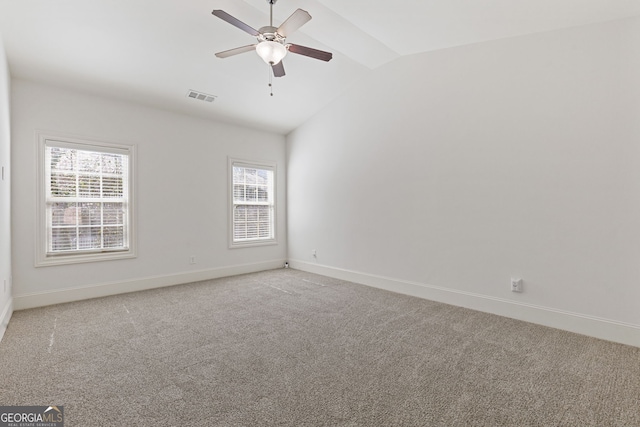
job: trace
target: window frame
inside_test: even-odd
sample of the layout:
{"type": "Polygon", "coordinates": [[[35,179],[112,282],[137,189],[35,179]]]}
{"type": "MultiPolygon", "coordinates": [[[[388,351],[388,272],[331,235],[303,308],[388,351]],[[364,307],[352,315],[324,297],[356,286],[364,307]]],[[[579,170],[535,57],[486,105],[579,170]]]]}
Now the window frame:
{"type": "Polygon", "coordinates": [[[252,247],[274,245],[278,245],[277,220],[278,211],[277,206],[277,162],[248,160],[243,158],[228,157],[228,245],[229,249],[252,247]],[[273,181],[272,204],[270,205],[272,210],[272,237],[267,239],[258,239],[239,241],[234,241],[234,211],[236,205],[234,201],[234,187],[233,166],[265,170],[270,170],[273,174],[273,181]]]}
{"type": "Polygon", "coordinates": [[[36,132],[38,146],[37,151],[37,173],[36,206],[37,210],[35,266],[39,267],[132,258],[137,257],[137,249],[135,195],[136,146],[102,141],[70,135],[36,132]],[[128,184],[127,212],[123,219],[126,223],[126,232],[128,244],[128,249],[119,249],[96,251],[90,251],[80,250],[62,254],[48,254],[48,226],[49,216],[47,210],[47,196],[50,183],[46,182],[48,165],[46,165],[47,157],[46,151],[48,146],[66,148],[105,153],[127,154],[128,158],[127,178],[128,184]]]}

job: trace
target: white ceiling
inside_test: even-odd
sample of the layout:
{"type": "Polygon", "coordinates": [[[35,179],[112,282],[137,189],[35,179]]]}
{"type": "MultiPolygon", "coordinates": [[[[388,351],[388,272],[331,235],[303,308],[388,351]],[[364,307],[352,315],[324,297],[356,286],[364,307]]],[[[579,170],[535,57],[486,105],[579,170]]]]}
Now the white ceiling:
{"type": "Polygon", "coordinates": [[[400,56],[471,43],[640,15],[640,0],[433,0],[279,0],[274,9],[274,26],[278,25],[298,7],[307,10],[314,18],[288,38],[290,42],[333,52],[334,59],[328,63],[289,53],[284,60],[287,76],[274,80],[274,97],[268,96],[269,67],[253,52],[224,59],[217,59],[213,53],[253,43],[256,39],[210,14],[213,9],[222,9],[256,29],[269,24],[269,7],[266,0],[0,0],[0,30],[13,77],[45,82],[183,112],[193,115],[284,133],[296,128],[372,70],[400,56]],[[211,104],[191,99],[186,96],[189,89],[216,95],[217,99],[211,104]]]}

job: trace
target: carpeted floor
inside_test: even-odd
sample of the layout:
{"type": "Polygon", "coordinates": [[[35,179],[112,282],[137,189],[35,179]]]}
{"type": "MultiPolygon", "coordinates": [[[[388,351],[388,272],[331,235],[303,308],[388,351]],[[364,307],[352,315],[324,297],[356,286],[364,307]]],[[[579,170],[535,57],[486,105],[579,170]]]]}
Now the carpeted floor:
{"type": "Polygon", "coordinates": [[[66,427],[115,426],[619,426],[640,426],[640,349],[447,305],[441,304],[289,269],[279,270],[15,312],[0,347],[0,405],[64,405],[66,427]]]}

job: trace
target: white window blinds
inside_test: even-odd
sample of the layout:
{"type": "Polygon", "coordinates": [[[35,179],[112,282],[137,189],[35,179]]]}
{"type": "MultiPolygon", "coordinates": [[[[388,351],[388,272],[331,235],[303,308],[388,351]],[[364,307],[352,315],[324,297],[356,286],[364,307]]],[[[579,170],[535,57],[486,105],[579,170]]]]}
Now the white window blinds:
{"type": "Polygon", "coordinates": [[[274,168],[258,165],[243,164],[238,162],[232,162],[232,244],[271,241],[275,240],[274,220],[275,216],[274,207],[274,168]]]}
{"type": "Polygon", "coordinates": [[[129,206],[129,154],[124,150],[94,150],[77,148],[70,144],[47,141],[45,150],[46,255],[128,250],[129,246],[128,210],[129,206]]]}

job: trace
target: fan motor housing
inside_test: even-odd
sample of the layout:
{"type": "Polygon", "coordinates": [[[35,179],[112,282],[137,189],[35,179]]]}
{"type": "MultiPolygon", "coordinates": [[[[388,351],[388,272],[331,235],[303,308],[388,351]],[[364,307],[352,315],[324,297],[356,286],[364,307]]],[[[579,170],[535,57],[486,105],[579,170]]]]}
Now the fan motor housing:
{"type": "Polygon", "coordinates": [[[257,31],[261,34],[257,37],[259,41],[273,41],[277,42],[282,43],[284,42],[285,38],[280,35],[277,31],[277,27],[269,26],[264,26],[257,31]]]}

